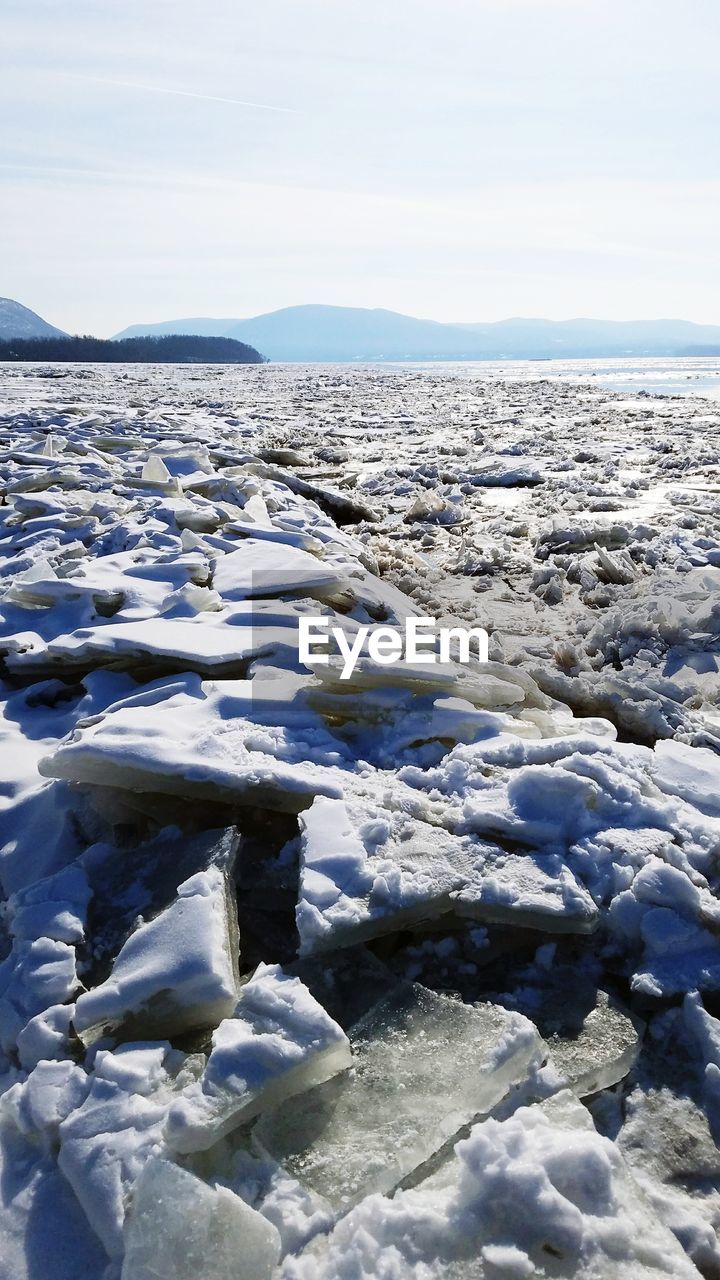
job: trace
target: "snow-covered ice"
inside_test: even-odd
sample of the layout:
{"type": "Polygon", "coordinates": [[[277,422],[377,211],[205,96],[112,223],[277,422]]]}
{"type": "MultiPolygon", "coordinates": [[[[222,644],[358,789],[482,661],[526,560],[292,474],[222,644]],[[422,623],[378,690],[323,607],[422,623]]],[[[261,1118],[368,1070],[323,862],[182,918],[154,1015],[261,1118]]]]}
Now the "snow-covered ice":
{"type": "Polygon", "coordinates": [[[597,1280],[720,1275],[720,412],[712,400],[625,393],[510,369],[319,367],[15,366],[0,370],[0,1262],[11,1280],[142,1280],[150,1274],[257,1280],[558,1276],[597,1280]],[[489,631],[489,661],[377,664],[368,638],[414,617],[489,631]],[[362,648],[347,680],[339,652],[326,663],[301,661],[300,621],[318,617],[362,648]]]}

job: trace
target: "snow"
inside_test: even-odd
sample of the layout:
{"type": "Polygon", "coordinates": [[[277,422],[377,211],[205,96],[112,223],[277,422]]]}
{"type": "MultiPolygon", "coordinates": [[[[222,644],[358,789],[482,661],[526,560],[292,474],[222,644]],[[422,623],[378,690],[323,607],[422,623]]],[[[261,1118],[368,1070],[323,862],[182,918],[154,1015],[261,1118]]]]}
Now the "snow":
{"type": "Polygon", "coordinates": [[[468,1138],[458,1144],[451,1165],[417,1189],[398,1192],[391,1201],[374,1194],[354,1209],[337,1226],[327,1242],[314,1247],[309,1256],[286,1262],[282,1280],[317,1280],[366,1277],[388,1280],[401,1275],[423,1280],[445,1277],[483,1277],[574,1276],[582,1280],[616,1280],[631,1276],[644,1280],[663,1275],[682,1280],[698,1275],[669,1230],[654,1217],[628,1175],[617,1149],[595,1132],[589,1115],[570,1093],[561,1093],[548,1103],[520,1109],[506,1121],[489,1119],[474,1127],[468,1138]]]}
{"type": "Polygon", "coordinates": [[[720,417],[710,401],[630,397],[525,371],[338,367],[152,368],[7,366],[0,374],[0,1267],[16,1280],[138,1280],[147,1274],[282,1277],[575,1276],[589,1280],[717,1274],[720,1269],[719,772],[720,417]],[[368,638],[413,616],[489,630],[490,662],[377,665],[368,638]],[[325,665],[299,662],[299,622],[317,616],[363,650],[347,681],[339,652],[325,665]]]}

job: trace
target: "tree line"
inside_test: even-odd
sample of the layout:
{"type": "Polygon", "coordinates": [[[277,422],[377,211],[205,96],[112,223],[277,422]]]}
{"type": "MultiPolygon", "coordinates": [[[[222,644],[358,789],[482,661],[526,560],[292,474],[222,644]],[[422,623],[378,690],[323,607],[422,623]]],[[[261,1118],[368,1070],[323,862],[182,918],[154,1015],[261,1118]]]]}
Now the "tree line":
{"type": "Polygon", "coordinates": [[[89,336],[21,338],[0,340],[0,361],[28,362],[33,361],[131,363],[205,363],[242,364],[265,363],[267,359],[251,346],[231,338],[188,335],[172,335],[156,336],[149,335],[117,340],[105,340],[89,336]]]}

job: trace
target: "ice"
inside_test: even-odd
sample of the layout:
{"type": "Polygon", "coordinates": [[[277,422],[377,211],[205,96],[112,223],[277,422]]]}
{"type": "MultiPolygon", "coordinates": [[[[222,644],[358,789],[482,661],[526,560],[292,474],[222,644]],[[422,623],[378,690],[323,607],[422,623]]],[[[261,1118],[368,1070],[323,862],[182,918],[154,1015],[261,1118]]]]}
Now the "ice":
{"type": "Polygon", "coordinates": [[[597,926],[597,908],[566,865],[556,858],[512,854],[469,837],[460,837],[409,816],[401,805],[394,811],[379,805],[319,797],[300,817],[302,836],[300,895],[296,914],[302,954],[348,945],[453,911],[480,921],[505,922],[555,931],[586,932],[597,926]]]}
{"type": "Polygon", "coordinates": [[[339,1211],[374,1191],[388,1191],[431,1156],[472,1119],[488,1111],[545,1056],[543,1046],[533,1026],[521,1016],[491,1005],[468,1006],[415,985],[400,988],[373,1009],[350,1030],[354,1070],[304,1095],[301,1105],[291,1100],[261,1118],[252,1134],[258,1145],[302,1183],[325,1198],[339,1211]]]}
{"type": "Polygon", "coordinates": [[[98,1280],[107,1265],[107,1256],[99,1240],[88,1228],[84,1213],[68,1183],[58,1170],[52,1153],[38,1146],[36,1140],[23,1137],[13,1124],[0,1120],[0,1270],[6,1280],[36,1280],[49,1274],[56,1280],[98,1280]]]}
{"type": "Polygon", "coordinates": [[[391,1201],[373,1194],[341,1220],[327,1241],[320,1241],[298,1259],[287,1259],[282,1272],[283,1280],[326,1280],[357,1276],[414,1280],[529,1277],[573,1276],[580,1280],[649,1280],[662,1275],[684,1280],[697,1276],[696,1269],[635,1187],[615,1146],[596,1133],[588,1113],[571,1093],[565,1091],[542,1105],[522,1108],[505,1120],[488,1119],[473,1128],[468,1138],[458,1144],[451,1164],[419,1187],[397,1193],[391,1201]]]}
{"type": "Polygon", "coordinates": [[[166,484],[170,479],[170,473],[162,459],[156,455],[152,455],[145,464],[142,471],[142,481],[153,484],[166,484]]]}
{"type": "Polygon", "coordinates": [[[720,1220],[720,1154],[711,1134],[703,1110],[689,1097],[666,1086],[647,1090],[637,1088],[630,1093],[625,1103],[625,1119],[616,1141],[632,1174],[660,1219],[673,1233],[704,1276],[716,1275],[720,1267],[720,1243],[718,1239],[720,1220]]]}
{"type": "Polygon", "coordinates": [[[283,544],[248,538],[243,540],[241,549],[222,556],[213,562],[213,586],[224,601],[235,601],[254,596],[282,596],[284,592],[299,595],[314,595],[318,590],[327,593],[342,585],[344,575],[303,550],[283,544]]]}
{"type": "Polygon", "coordinates": [[[41,1062],[45,1062],[64,1059],[70,1056],[70,1041],[72,1030],[71,1026],[76,1006],[71,1003],[51,1005],[29,1020],[17,1037],[17,1048],[20,1064],[25,1070],[30,1071],[41,1062]]]}
{"type": "Polygon", "coordinates": [[[31,941],[23,939],[14,942],[8,955],[0,965],[0,1046],[6,1050],[13,1048],[19,1034],[31,1020],[52,1005],[68,1001],[79,987],[76,965],[75,949],[66,943],[41,936],[31,941]]]}
{"type": "Polygon", "coordinates": [[[198,1064],[161,1043],[126,1045],[112,1053],[102,1049],[97,1055],[88,1095],[82,1104],[62,1121],[59,1127],[59,1168],[72,1187],[93,1231],[98,1235],[110,1257],[121,1258],[123,1253],[123,1226],[131,1190],[147,1162],[163,1151],[162,1128],[173,1094],[197,1074],[198,1064]]]}
{"type": "Polygon", "coordinates": [[[168,907],[176,896],[181,882],[215,865],[233,875],[241,839],[236,828],[212,829],[192,835],[184,833],[176,826],[162,829],[152,840],[142,841],[129,848],[124,844],[119,847],[101,842],[90,846],[82,855],[82,864],[92,890],[91,919],[92,944],[91,977],[105,978],[109,973],[111,962],[137,925],[138,917],[152,918],[168,907]]]}
{"type": "Polygon", "coordinates": [[[640,1049],[642,1024],[636,1026],[632,1019],[609,998],[605,992],[598,990],[594,1005],[588,1012],[575,1036],[558,1032],[550,1034],[543,1028],[554,1065],[581,1098],[614,1086],[628,1074],[637,1059],[640,1049]]]}
{"type": "Polygon", "coordinates": [[[187,1171],[163,1159],[153,1159],[145,1166],[134,1187],[131,1208],[125,1227],[125,1250],[120,1280],[232,1280],[269,1280],[279,1257],[280,1243],[277,1231],[267,1220],[224,1187],[211,1188],[187,1171]]]}
{"type": "Polygon", "coordinates": [[[149,700],[133,696],[109,709],[107,715],[82,724],[75,735],[42,760],[39,767],[44,775],[69,781],[231,803],[269,804],[291,811],[303,808],[314,794],[338,794],[341,785],[333,777],[334,768],[350,753],[312,717],[304,734],[301,729],[273,727],[263,731],[256,722],[240,714],[234,701],[235,681],[202,684],[196,677],[180,676],[149,700]]]}
{"type": "MultiPolygon", "coordinates": [[[[92,1239],[113,1257],[106,1280],[121,1275],[125,1215],[149,1161],[186,1186],[212,1217],[227,1190],[277,1228],[285,1263],[315,1276],[574,1275],[600,1278],[690,1274],[675,1239],[702,1275],[719,1275],[720,1179],[713,1136],[720,1132],[719,772],[720,426],[713,407],[690,397],[616,396],[589,374],[582,387],[550,365],[492,367],[310,367],[220,368],[5,367],[0,412],[0,897],[0,1141],[3,1263],[13,1280],[99,1280],[105,1265],[92,1239]],[[339,663],[300,665],[299,620],[319,615],[348,638],[418,616],[489,631],[491,661],[378,667],[365,648],[349,680],[339,663]],[[426,1038],[410,1037],[397,983],[423,983],[426,1038]],[[583,1095],[606,1139],[590,1130],[576,1103],[521,1110],[566,1082],[583,1095]],[[224,911],[238,903],[245,970],[258,970],[240,989],[224,911]],[[259,1157],[256,1142],[277,1128],[307,1148],[259,1157]],[[477,1147],[453,1158],[448,1143],[489,1109],[477,1147]],[[640,1202],[622,1167],[623,1154],[660,1222],[640,1202]]],[[[182,1213],[170,1199],[164,1249],[174,1271],[187,1264],[182,1213]]],[[[146,1195],[147,1241],[162,1216],[146,1195]]]]}
{"type": "Polygon", "coordinates": [[[213,1027],[232,1011],[238,995],[238,931],[234,893],[225,871],[218,866],[190,877],[179,886],[176,899],[155,918],[139,926],[123,945],[105,983],[77,997],[73,1025],[86,1044],[109,1034],[135,1040],[151,1032],[158,1037],[213,1027]]]}
{"type": "Polygon", "coordinates": [[[234,1016],[221,1022],[213,1034],[211,1051],[202,1078],[186,1090],[170,1109],[165,1132],[167,1144],[180,1153],[206,1149],[227,1133],[255,1117],[259,1112],[325,1081],[351,1064],[351,1051],[346,1036],[298,978],[287,977],[278,966],[260,965],[251,979],[242,987],[234,1016]]]}
{"type": "Polygon", "coordinates": [[[29,1073],[26,1080],[12,1085],[0,1098],[0,1110],[4,1119],[11,1119],[20,1132],[27,1136],[42,1137],[48,1140],[48,1145],[57,1141],[59,1125],[86,1100],[90,1082],[84,1070],[72,1062],[40,1061],[29,1073]]]}

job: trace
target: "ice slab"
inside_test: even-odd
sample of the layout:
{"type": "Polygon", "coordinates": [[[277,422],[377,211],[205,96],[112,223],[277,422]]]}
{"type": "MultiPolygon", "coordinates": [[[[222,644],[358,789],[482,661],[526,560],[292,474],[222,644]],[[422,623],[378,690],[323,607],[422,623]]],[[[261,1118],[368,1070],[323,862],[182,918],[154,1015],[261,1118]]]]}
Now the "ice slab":
{"type": "Polygon", "coordinates": [[[213,587],[226,602],[257,596],[307,595],[319,591],[326,593],[338,588],[343,583],[345,575],[302,549],[264,539],[246,538],[240,548],[213,561],[213,587]]]}
{"type": "Polygon", "coordinates": [[[344,1209],[372,1191],[389,1191],[440,1148],[467,1123],[494,1107],[546,1052],[533,1025],[522,1016],[493,1005],[467,1005],[416,985],[401,987],[373,1009],[350,1030],[354,1070],[305,1094],[300,1105],[290,1100],[262,1117],[253,1131],[254,1141],[300,1182],[325,1198],[337,1209],[344,1209]]]}
{"type": "Polygon", "coordinates": [[[516,1009],[534,1022],[549,1048],[554,1066],[559,1074],[578,1096],[585,1097],[612,1087],[627,1076],[637,1060],[645,1027],[643,1022],[623,1008],[621,1004],[598,985],[592,969],[584,968],[581,959],[572,963],[554,956],[555,944],[548,944],[538,953],[540,960],[517,974],[513,987],[505,994],[494,997],[509,1008],[516,1009]]]}
{"type": "Polygon", "coordinates": [[[153,1159],[147,1163],[134,1186],[131,1209],[124,1227],[125,1250],[120,1280],[269,1280],[280,1255],[280,1238],[276,1229],[270,1222],[231,1191],[223,1187],[212,1188],[189,1172],[163,1159],[153,1159]]]}
{"type": "Polygon", "coordinates": [[[680,797],[703,812],[720,818],[720,761],[716,753],[703,747],[694,747],[672,740],[663,740],[656,743],[654,750],[655,760],[653,768],[653,780],[666,793],[680,797]]]}
{"type": "Polygon", "coordinates": [[[199,1069],[198,1061],[171,1050],[167,1043],[125,1045],[113,1052],[102,1050],[97,1053],[89,1094],[83,1103],[59,1125],[60,1148],[58,1163],[84,1210],[89,1223],[112,1258],[121,1258],[123,1251],[123,1224],[132,1188],[148,1160],[162,1152],[162,1126],[173,1095],[193,1078],[199,1069]]]}
{"type": "Polygon", "coordinates": [[[234,1008],[238,990],[238,932],[234,890],[223,868],[212,867],[191,877],[179,886],[177,899],[155,918],[139,926],[119,951],[108,980],[94,989],[81,994],[76,1001],[74,1028],[86,1044],[110,1033],[136,1039],[148,1034],[156,1038],[214,1026],[234,1008]]]}
{"type": "Polygon", "coordinates": [[[24,675],[36,670],[55,669],[73,671],[109,665],[117,670],[139,668],[160,672],[189,670],[221,674],[244,670],[252,656],[272,642],[272,636],[263,635],[262,628],[223,625],[224,620],[212,612],[204,612],[191,619],[163,617],[124,622],[109,621],[103,625],[81,628],[51,640],[43,648],[9,655],[8,668],[24,675]]]}
{"type": "Polygon", "coordinates": [[[589,1010],[576,1034],[569,1034],[565,1028],[549,1034],[547,1013],[543,1019],[542,1031],[545,1035],[554,1065],[581,1098],[612,1087],[627,1076],[637,1059],[640,1049],[642,1024],[625,1012],[602,991],[598,989],[593,1007],[589,1010]]]}
{"type": "Polygon", "coordinates": [[[306,712],[305,723],[264,727],[243,713],[250,695],[247,682],[200,682],[197,676],[180,676],[166,684],[154,684],[150,693],[140,693],[110,707],[107,714],[87,721],[38,764],[41,775],[87,784],[233,803],[253,804],[297,812],[316,794],[340,794],[337,766],[351,759],[351,753],[323,727],[318,717],[306,712]],[[241,686],[239,703],[234,694],[237,683],[241,686]]]}
{"type": "Polygon", "coordinates": [[[298,978],[287,977],[278,965],[261,965],[242,989],[233,1018],[226,1018],[214,1032],[211,1051],[201,1080],[189,1087],[170,1109],[164,1135],[169,1146],[180,1153],[204,1150],[226,1134],[255,1117],[260,1111],[325,1081],[351,1064],[351,1049],[343,1030],[333,1021],[298,978]]]}
{"type": "Polygon", "coordinates": [[[189,835],[173,827],[163,829],[154,839],[127,847],[100,843],[93,845],[81,855],[81,861],[92,891],[90,914],[91,946],[90,950],[91,980],[85,985],[96,986],[109,975],[111,962],[135,928],[139,915],[147,919],[157,915],[173,901],[181,884],[195,874],[216,866],[233,874],[240,842],[239,834],[234,827],[212,829],[189,835]]]}
{"type": "Polygon", "coordinates": [[[329,1238],[319,1238],[301,1257],[285,1259],[281,1280],[335,1280],[339,1276],[370,1276],[377,1280],[517,1280],[521,1277],[572,1277],[576,1280],[698,1280],[696,1268],[635,1186],[616,1147],[596,1132],[586,1109],[567,1090],[540,1105],[521,1108],[506,1120],[487,1119],[473,1128],[468,1138],[456,1145],[454,1160],[417,1188],[398,1192],[391,1200],[372,1194],[340,1221],[329,1238]]]}
{"type": "Polygon", "coordinates": [[[363,941],[451,911],[482,922],[509,923],[556,932],[590,932],[597,926],[598,910],[592,899],[558,855],[512,854],[470,836],[460,836],[407,815],[400,805],[396,809],[347,795],[343,800],[319,797],[300,815],[301,837],[300,890],[296,918],[302,954],[306,955],[363,941]]]}

